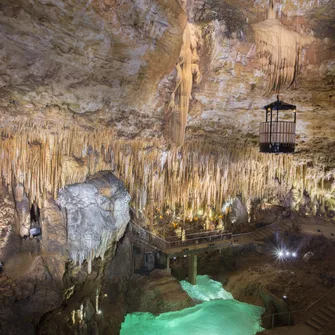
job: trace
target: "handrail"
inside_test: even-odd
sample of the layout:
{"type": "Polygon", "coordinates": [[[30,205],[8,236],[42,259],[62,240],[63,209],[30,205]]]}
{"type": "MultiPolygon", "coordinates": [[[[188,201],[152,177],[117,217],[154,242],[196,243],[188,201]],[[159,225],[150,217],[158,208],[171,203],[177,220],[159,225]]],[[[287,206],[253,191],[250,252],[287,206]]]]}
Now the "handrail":
{"type": "MultiPolygon", "coordinates": [[[[206,232],[196,233],[193,235],[198,234],[200,235],[203,234],[203,236],[197,238],[189,239],[185,240],[187,241],[182,241],[179,239],[178,239],[171,241],[166,240],[167,243],[171,243],[182,242],[191,241],[197,239],[199,240],[201,238],[216,237],[220,235],[222,234],[213,235],[209,234],[212,232],[216,232],[214,231],[208,231],[206,232]],[[208,235],[205,235],[206,234],[208,235]]],[[[233,234],[234,233],[222,233],[223,236],[224,235],[228,235],[232,234],[232,237],[244,236],[245,235],[250,235],[261,230],[263,230],[270,227],[275,225],[279,223],[277,222],[278,221],[274,222],[269,225],[264,226],[256,230],[249,232],[233,234]]],[[[221,230],[216,230],[216,231],[220,231],[221,230]]]]}
{"type": "Polygon", "coordinates": [[[132,229],[135,229],[140,234],[142,233],[141,239],[145,240],[150,243],[161,249],[165,249],[167,245],[168,242],[156,235],[146,230],[138,225],[133,221],[131,220],[130,222],[132,226],[132,229]]]}
{"type": "MultiPolygon", "coordinates": [[[[172,241],[168,241],[153,233],[143,228],[138,225],[131,219],[131,224],[136,228],[143,232],[145,234],[147,234],[153,238],[153,240],[157,239],[165,246],[161,249],[169,249],[173,247],[185,245],[184,246],[190,245],[194,243],[194,241],[200,241],[206,239],[214,239],[218,237],[222,240],[226,237],[230,237],[229,239],[246,235],[250,235],[254,233],[267,228],[274,225],[279,223],[276,221],[269,225],[267,225],[256,230],[250,232],[234,234],[230,233],[222,233],[214,235],[210,234],[213,232],[220,231],[220,230],[196,233],[192,235],[198,234],[201,236],[184,240],[177,239],[172,241]]],[[[160,249],[163,245],[159,245],[160,249]]]]}
{"type": "Polygon", "coordinates": [[[328,291],[322,296],[309,306],[306,308],[306,310],[309,309],[318,302],[322,299],[332,291],[335,289],[335,285],[333,288],[328,291]]]}
{"type": "Polygon", "coordinates": [[[273,315],[289,314],[298,312],[307,311],[309,309],[321,300],[327,295],[332,292],[335,288],[335,286],[332,288],[319,298],[310,305],[308,307],[301,309],[291,311],[287,312],[272,313],[272,314],[263,317],[265,318],[269,317],[273,315]]]}
{"type": "Polygon", "coordinates": [[[202,239],[205,239],[218,237],[231,236],[232,238],[233,234],[229,233],[226,234],[222,234],[206,236],[199,237],[185,240],[186,241],[179,241],[181,240],[175,241],[167,241],[167,243],[171,244],[176,243],[192,241],[198,241],[202,239]]]}
{"type": "MultiPolygon", "coordinates": [[[[289,315],[289,320],[292,320],[291,319],[291,314],[307,311],[329,294],[334,290],[335,290],[335,286],[328,291],[311,304],[307,307],[302,309],[295,310],[287,312],[272,313],[263,317],[263,319],[272,318],[272,328],[274,328],[274,317],[277,315],[289,315]]],[[[289,327],[290,325],[290,321],[289,322],[289,327]]]]}
{"type": "Polygon", "coordinates": [[[162,242],[169,243],[166,240],[151,232],[145,229],[137,224],[132,220],[130,221],[132,224],[133,225],[141,230],[162,241],[162,242]]]}
{"type": "MultiPolygon", "coordinates": [[[[227,232],[225,233],[221,232],[223,233],[215,234],[201,235],[201,236],[190,238],[188,238],[184,241],[200,240],[198,239],[206,238],[210,238],[214,237],[230,235],[233,236],[233,233],[227,232]]],[[[168,243],[185,242],[179,239],[174,239],[176,240],[167,240],[168,243]]]]}
{"type": "MultiPolygon", "coordinates": [[[[187,236],[191,236],[205,234],[212,234],[216,232],[223,232],[223,230],[217,229],[218,230],[206,231],[195,233],[189,234],[188,235],[184,229],[183,232],[185,231],[185,233],[187,236]]],[[[166,237],[169,238],[173,238],[177,239],[179,237],[172,236],[170,237],[166,237]]],[[[231,232],[227,232],[224,234],[229,233],[231,232]]]]}

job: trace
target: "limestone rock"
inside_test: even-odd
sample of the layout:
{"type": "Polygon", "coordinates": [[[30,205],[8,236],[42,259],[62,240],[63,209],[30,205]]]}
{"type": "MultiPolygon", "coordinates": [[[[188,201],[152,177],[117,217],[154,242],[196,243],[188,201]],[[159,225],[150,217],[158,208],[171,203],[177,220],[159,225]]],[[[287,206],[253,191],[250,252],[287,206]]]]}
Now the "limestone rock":
{"type": "Polygon", "coordinates": [[[14,202],[12,197],[7,188],[0,183],[0,261],[4,262],[8,252],[6,249],[10,247],[11,242],[10,240],[15,230],[14,209],[14,202]]]}
{"type": "Polygon", "coordinates": [[[193,301],[181,287],[179,282],[173,277],[166,274],[163,274],[157,278],[148,280],[148,279],[142,277],[136,276],[132,279],[131,289],[127,296],[130,305],[130,309],[135,312],[136,311],[150,312],[154,314],[158,314],[163,312],[174,311],[189,307],[194,305],[193,301]],[[139,296],[139,300],[135,298],[139,296]]]}
{"type": "Polygon", "coordinates": [[[65,255],[66,237],[66,227],[65,223],[63,219],[62,213],[56,202],[53,198],[49,192],[45,201],[43,205],[43,214],[44,218],[43,223],[43,247],[47,253],[56,253],[60,255],[65,255]]]}
{"type": "Polygon", "coordinates": [[[228,220],[231,227],[236,229],[237,228],[243,226],[243,225],[248,223],[248,213],[246,207],[242,202],[240,198],[237,197],[232,204],[231,209],[231,211],[228,216],[228,220]]]}
{"type": "Polygon", "coordinates": [[[88,262],[88,272],[91,273],[91,263],[94,258],[100,256],[103,258],[108,244],[112,241],[118,241],[123,235],[130,219],[129,212],[129,206],[130,196],[124,187],[123,183],[110,172],[104,171],[96,174],[84,183],[71,185],[67,186],[60,190],[58,202],[65,214],[67,225],[69,251],[72,259],[80,264],[86,259],[88,262]]]}

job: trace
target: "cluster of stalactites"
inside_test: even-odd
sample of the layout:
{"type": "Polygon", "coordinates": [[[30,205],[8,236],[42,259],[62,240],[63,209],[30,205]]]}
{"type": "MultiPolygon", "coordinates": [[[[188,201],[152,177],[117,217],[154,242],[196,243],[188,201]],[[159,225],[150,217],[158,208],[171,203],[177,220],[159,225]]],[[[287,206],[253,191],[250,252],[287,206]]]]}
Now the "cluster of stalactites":
{"type": "Polygon", "coordinates": [[[1,175],[8,184],[23,184],[28,195],[31,201],[36,199],[40,206],[48,191],[56,198],[58,190],[65,185],[85,180],[87,176],[111,167],[102,157],[108,156],[107,152],[110,140],[113,134],[107,130],[103,130],[88,132],[84,132],[74,129],[63,130],[53,133],[46,130],[33,131],[29,132],[22,131],[4,130],[1,133],[0,144],[0,161],[1,175]]]}
{"type": "MultiPolygon", "coordinates": [[[[201,208],[213,207],[220,209],[225,200],[240,194],[246,199],[255,198],[283,197],[294,186],[302,195],[305,190],[312,196],[322,197],[323,192],[322,179],[326,175],[315,168],[308,168],[295,162],[293,156],[285,155],[266,155],[259,153],[257,147],[245,146],[239,147],[233,142],[222,145],[209,144],[204,141],[187,143],[180,149],[165,150],[159,143],[140,141],[131,141],[113,140],[107,132],[92,132],[86,134],[74,131],[64,132],[54,135],[41,131],[37,134],[27,133],[14,134],[4,133],[0,140],[0,149],[1,157],[0,164],[1,174],[8,184],[22,183],[31,200],[36,199],[41,203],[47,191],[56,197],[59,189],[66,185],[84,181],[87,177],[101,170],[112,170],[116,176],[125,182],[126,187],[132,198],[132,204],[137,211],[142,211],[152,216],[154,206],[161,208],[168,206],[172,209],[181,208],[185,214],[191,215],[201,208]]],[[[84,259],[90,259],[90,255],[73,255],[79,262],[84,259]]],[[[92,251],[91,259],[96,256],[98,251],[92,251]]]]}
{"type": "Polygon", "coordinates": [[[269,16],[267,20],[253,25],[258,56],[261,58],[262,66],[268,77],[268,81],[265,92],[267,95],[272,91],[278,91],[282,88],[287,88],[293,83],[300,69],[302,48],[313,41],[313,37],[309,36],[302,36],[295,32],[288,29],[282,25],[280,21],[276,19],[276,16],[272,5],[270,5],[269,16]]]}
{"type": "Polygon", "coordinates": [[[79,265],[80,267],[82,264],[85,260],[87,261],[88,273],[90,274],[92,270],[92,263],[94,259],[100,257],[103,261],[105,253],[113,238],[113,232],[107,231],[109,230],[103,230],[105,231],[101,231],[101,243],[95,248],[93,248],[89,250],[83,249],[83,248],[79,250],[75,249],[70,249],[70,256],[74,263],[79,265]]]}
{"type": "Polygon", "coordinates": [[[183,145],[185,137],[185,132],[193,83],[199,83],[201,77],[198,65],[197,44],[197,39],[195,35],[194,27],[189,23],[187,23],[183,35],[183,42],[178,62],[176,66],[176,85],[174,90],[171,95],[170,101],[166,113],[166,129],[165,131],[167,140],[172,142],[178,147],[183,145]]]}

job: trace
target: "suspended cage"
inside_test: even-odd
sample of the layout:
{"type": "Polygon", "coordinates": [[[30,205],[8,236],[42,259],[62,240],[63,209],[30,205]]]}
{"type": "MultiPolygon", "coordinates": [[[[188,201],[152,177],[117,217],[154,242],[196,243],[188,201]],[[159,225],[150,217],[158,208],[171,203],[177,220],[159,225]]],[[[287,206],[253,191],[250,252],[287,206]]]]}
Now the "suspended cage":
{"type": "Polygon", "coordinates": [[[288,104],[284,102],[279,100],[279,96],[277,96],[277,101],[274,102],[264,107],[266,119],[265,122],[260,123],[260,152],[267,153],[293,153],[295,149],[295,142],[296,120],[296,106],[288,104]],[[279,111],[286,111],[291,109],[293,112],[293,121],[279,121],[279,111]]]}

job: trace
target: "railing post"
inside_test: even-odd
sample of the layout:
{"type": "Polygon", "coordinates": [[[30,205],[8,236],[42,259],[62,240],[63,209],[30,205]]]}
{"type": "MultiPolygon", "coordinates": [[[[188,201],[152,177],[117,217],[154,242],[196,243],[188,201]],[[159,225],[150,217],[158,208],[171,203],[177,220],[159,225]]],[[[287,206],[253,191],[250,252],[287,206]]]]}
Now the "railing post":
{"type": "Polygon", "coordinates": [[[274,327],[274,314],[272,314],[272,330],[274,327]]]}
{"type": "Polygon", "coordinates": [[[289,324],[288,324],[290,327],[291,323],[290,325],[291,317],[291,313],[289,311],[289,324]]]}

